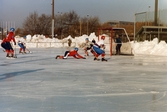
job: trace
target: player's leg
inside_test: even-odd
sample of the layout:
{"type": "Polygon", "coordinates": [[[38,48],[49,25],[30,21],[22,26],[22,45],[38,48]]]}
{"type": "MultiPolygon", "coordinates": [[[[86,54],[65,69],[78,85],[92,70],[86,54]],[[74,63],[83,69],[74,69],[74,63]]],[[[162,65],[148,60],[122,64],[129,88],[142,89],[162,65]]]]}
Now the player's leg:
{"type": "Polygon", "coordinates": [[[55,58],[56,59],[66,59],[68,57],[69,53],[69,51],[66,51],[64,55],[64,56],[57,55],[55,58]]]}
{"type": "Polygon", "coordinates": [[[26,50],[25,52],[26,48],[22,42],[22,48],[24,53],[26,53],[26,50]]]}
{"type": "Polygon", "coordinates": [[[67,59],[68,55],[69,55],[69,51],[66,51],[63,58],[66,59],[67,59]]]}
{"type": "Polygon", "coordinates": [[[5,43],[7,42],[1,44],[2,48],[4,48],[6,53],[7,53],[6,56],[7,58],[10,57],[9,54],[10,52],[10,48],[9,50],[8,44],[5,43]]]}
{"type": "Polygon", "coordinates": [[[57,55],[55,58],[56,59],[64,59],[64,56],[57,55]]]}
{"type": "Polygon", "coordinates": [[[5,43],[1,43],[1,47],[4,48],[7,53],[7,49],[6,42],[5,43]]]}
{"type": "Polygon", "coordinates": [[[94,46],[91,50],[91,52],[94,56],[94,60],[99,60],[98,57],[99,56],[98,51],[99,48],[95,47],[94,46]]]}
{"type": "Polygon", "coordinates": [[[107,61],[105,58],[105,53],[102,53],[101,56],[102,57],[101,61],[107,61]]]}
{"type": "Polygon", "coordinates": [[[11,57],[14,57],[14,50],[11,45],[10,42],[7,42],[8,47],[10,51],[11,57]]]}
{"type": "Polygon", "coordinates": [[[90,50],[90,48],[86,47],[84,48],[85,54],[85,56],[89,56],[88,50],[90,50]]]}
{"type": "Polygon", "coordinates": [[[22,53],[22,45],[23,44],[19,43],[18,44],[20,48],[19,53],[22,53]]]}

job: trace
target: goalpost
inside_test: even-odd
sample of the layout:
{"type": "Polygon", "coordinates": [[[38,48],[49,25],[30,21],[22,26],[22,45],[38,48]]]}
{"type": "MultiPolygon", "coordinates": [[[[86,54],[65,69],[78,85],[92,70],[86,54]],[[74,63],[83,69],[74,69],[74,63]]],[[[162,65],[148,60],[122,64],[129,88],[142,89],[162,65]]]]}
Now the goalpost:
{"type": "Polygon", "coordinates": [[[113,37],[113,28],[111,27],[107,28],[99,28],[98,31],[98,40],[100,40],[100,36],[102,31],[109,31],[110,35],[109,42],[109,52],[111,57],[112,55],[112,45],[113,41],[112,43],[113,37]]]}
{"type": "Polygon", "coordinates": [[[114,36],[117,34],[121,35],[122,44],[121,49],[121,54],[127,54],[132,55],[132,47],[130,41],[130,39],[125,29],[123,28],[117,28],[110,27],[106,28],[99,28],[98,31],[98,40],[100,40],[100,36],[104,34],[106,34],[107,35],[104,41],[106,46],[105,52],[107,53],[105,54],[110,54],[111,57],[115,52],[116,54],[116,48],[115,48],[117,43],[114,42],[114,38],[115,40],[114,36]]]}

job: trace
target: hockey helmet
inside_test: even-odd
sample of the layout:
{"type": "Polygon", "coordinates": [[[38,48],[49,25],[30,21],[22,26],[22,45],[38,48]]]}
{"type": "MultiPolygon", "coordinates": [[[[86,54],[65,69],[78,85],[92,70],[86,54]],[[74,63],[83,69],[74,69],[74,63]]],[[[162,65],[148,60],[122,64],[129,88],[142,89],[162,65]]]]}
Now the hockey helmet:
{"type": "Polygon", "coordinates": [[[87,41],[89,41],[89,38],[84,39],[87,41]]]}
{"type": "Polygon", "coordinates": [[[105,36],[101,36],[101,39],[104,40],[105,40],[105,36]]]}
{"type": "Polygon", "coordinates": [[[76,47],[73,49],[76,51],[78,51],[78,48],[76,47]]]}
{"type": "Polygon", "coordinates": [[[14,32],[15,30],[15,28],[10,28],[10,32],[14,32]]]}

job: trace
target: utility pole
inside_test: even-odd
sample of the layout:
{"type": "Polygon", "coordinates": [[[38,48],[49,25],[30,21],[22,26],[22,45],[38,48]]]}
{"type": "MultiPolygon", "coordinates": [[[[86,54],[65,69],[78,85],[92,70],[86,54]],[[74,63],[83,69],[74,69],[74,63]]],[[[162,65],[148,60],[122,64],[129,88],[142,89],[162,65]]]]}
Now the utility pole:
{"type": "Polygon", "coordinates": [[[88,19],[89,15],[87,15],[87,36],[89,33],[89,26],[88,28],[89,24],[89,17],[88,19]]]}
{"type": "Polygon", "coordinates": [[[80,35],[81,37],[82,29],[82,20],[80,20],[80,35]]]}
{"type": "Polygon", "coordinates": [[[52,7],[52,39],[54,36],[54,0],[52,0],[52,5],[51,3],[52,7]]]}
{"type": "Polygon", "coordinates": [[[154,25],[157,26],[158,26],[158,21],[157,23],[158,19],[158,0],[155,0],[155,8],[154,21],[154,25]]]}

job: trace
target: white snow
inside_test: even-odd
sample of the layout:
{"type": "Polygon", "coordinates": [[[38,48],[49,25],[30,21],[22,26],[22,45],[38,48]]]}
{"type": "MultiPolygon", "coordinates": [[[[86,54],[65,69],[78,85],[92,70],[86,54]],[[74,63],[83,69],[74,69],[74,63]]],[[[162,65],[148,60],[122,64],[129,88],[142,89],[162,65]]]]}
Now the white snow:
{"type": "Polygon", "coordinates": [[[147,40],[143,42],[138,42],[134,43],[134,42],[131,43],[133,51],[132,49],[132,51],[134,55],[152,55],[163,56],[167,56],[167,45],[165,41],[160,41],[159,43],[157,38],[155,38],[151,41],[147,41],[147,40]]]}
{"type": "MultiPolygon", "coordinates": [[[[56,38],[50,39],[52,38],[47,38],[43,35],[33,35],[35,36],[27,35],[26,38],[26,44],[28,48],[41,48],[52,47],[59,48],[64,47],[68,47],[68,39],[71,39],[72,42],[71,47],[82,47],[83,43],[84,43],[86,38],[89,38],[90,41],[94,39],[97,41],[98,41],[98,37],[94,34],[96,33],[92,33],[88,36],[89,35],[83,35],[78,37],[74,37],[74,38],[69,35],[68,37],[61,40],[60,40],[56,38]]],[[[152,55],[163,56],[167,56],[167,45],[165,41],[160,41],[159,43],[157,38],[155,38],[151,41],[149,41],[147,40],[143,42],[129,42],[131,43],[132,53],[135,55],[152,55]]],[[[105,48],[110,48],[109,45],[109,37],[106,35],[105,34],[106,38],[104,42],[108,46],[105,48]]],[[[16,36],[16,41],[23,37],[20,37],[16,36]]],[[[0,41],[1,43],[1,39],[0,41]]]]}

